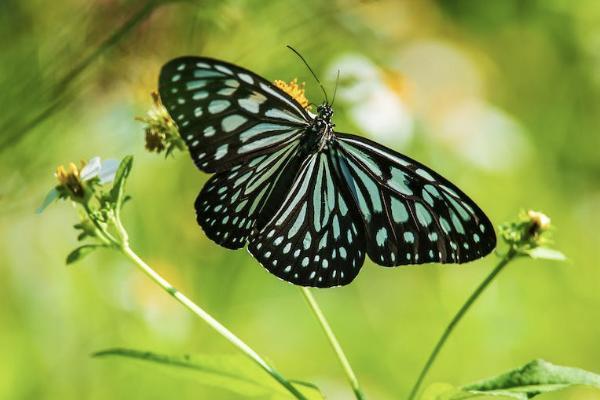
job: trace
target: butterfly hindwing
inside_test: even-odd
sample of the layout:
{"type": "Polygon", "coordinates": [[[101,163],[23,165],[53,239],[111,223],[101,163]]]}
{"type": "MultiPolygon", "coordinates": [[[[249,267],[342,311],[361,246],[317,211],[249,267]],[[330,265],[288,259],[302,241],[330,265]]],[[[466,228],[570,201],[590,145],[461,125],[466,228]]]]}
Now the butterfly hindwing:
{"type": "Polygon", "coordinates": [[[204,171],[209,173],[223,171],[262,154],[269,153],[298,138],[311,119],[307,112],[285,93],[266,80],[248,70],[222,61],[199,57],[182,57],[170,61],[162,68],[159,79],[159,91],[161,100],[176,124],[197,166],[204,171]]]}
{"type": "Polygon", "coordinates": [[[339,190],[340,184],[327,152],[320,152],[311,155],[301,168],[284,202],[267,224],[250,238],[249,251],[267,270],[284,280],[303,286],[329,287],[348,284],[356,277],[363,263],[365,254],[362,222],[356,218],[344,193],[339,190]]]}
{"type": "Polygon", "coordinates": [[[232,249],[242,248],[246,243],[248,237],[268,202],[275,203],[280,203],[283,196],[287,193],[289,177],[295,175],[302,160],[297,157],[298,139],[274,152],[258,156],[246,163],[237,165],[226,171],[219,172],[211,177],[198,196],[195,204],[197,221],[210,239],[223,246],[232,249]]]}
{"type": "Polygon", "coordinates": [[[332,150],[336,168],[346,183],[353,199],[353,204],[360,213],[365,230],[368,254],[373,261],[384,266],[391,266],[432,262],[449,263],[463,263],[486,255],[495,247],[496,239],[492,224],[478,206],[455,186],[432,170],[409,158],[367,139],[352,135],[336,133],[336,139],[332,150]]]}

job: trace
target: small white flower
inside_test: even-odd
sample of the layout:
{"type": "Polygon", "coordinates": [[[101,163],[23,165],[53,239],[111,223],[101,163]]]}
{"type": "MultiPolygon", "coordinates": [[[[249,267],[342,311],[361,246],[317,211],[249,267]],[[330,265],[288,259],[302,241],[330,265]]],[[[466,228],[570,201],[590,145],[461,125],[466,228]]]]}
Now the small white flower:
{"type": "Polygon", "coordinates": [[[115,159],[108,159],[103,161],[98,175],[100,179],[100,183],[103,184],[112,183],[114,179],[119,166],[119,161],[115,159]]]}
{"type": "Polygon", "coordinates": [[[401,50],[396,61],[397,66],[411,84],[411,97],[414,101],[415,111],[422,122],[423,132],[450,151],[471,163],[489,171],[507,171],[518,167],[523,160],[527,158],[530,147],[524,129],[518,121],[508,113],[486,100],[485,81],[481,68],[476,59],[464,48],[444,39],[419,41],[415,42],[401,50]]]}
{"type": "Polygon", "coordinates": [[[98,175],[99,171],[100,171],[101,165],[100,157],[94,157],[89,160],[87,164],[81,169],[80,174],[80,178],[82,181],[86,181],[90,180],[98,175]]]}
{"type": "Polygon", "coordinates": [[[490,171],[506,171],[517,167],[527,156],[529,152],[529,146],[520,124],[506,112],[478,98],[460,100],[438,114],[437,118],[432,126],[438,141],[473,164],[490,171]]]}
{"type": "Polygon", "coordinates": [[[114,179],[119,164],[118,160],[112,159],[101,161],[100,157],[96,156],[89,160],[89,161],[83,168],[80,173],[80,179],[85,182],[97,177],[99,178],[101,184],[111,183],[114,179]]]}

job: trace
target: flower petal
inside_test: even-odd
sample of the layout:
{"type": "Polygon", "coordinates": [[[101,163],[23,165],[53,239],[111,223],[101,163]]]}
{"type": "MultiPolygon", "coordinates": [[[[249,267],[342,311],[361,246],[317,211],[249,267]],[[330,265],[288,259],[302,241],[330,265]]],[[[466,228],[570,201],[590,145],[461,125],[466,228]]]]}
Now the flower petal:
{"type": "Polygon", "coordinates": [[[536,248],[529,250],[526,252],[531,258],[538,259],[542,259],[556,261],[566,261],[568,257],[561,252],[557,250],[545,247],[536,247],[536,248]]]}
{"type": "Polygon", "coordinates": [[[99,174],[101,167],[101,162],[100,157],[96,156],[89,160],[89,161],[82,169],[80,173],[80,179],[83,181],[87,181],[95,177],[99,174]]]}
{"type": "Polygon", "coordinates": [[[100,183],[103,184],[109,183],[113,181],[115,177],[116,172],[119,166],[119,161],[114,159],[110,159],[102,161],[99,173],[100,183]]]}
{"type": "Polygon", "coordinates": [[[60,194],[56,188],[52,188],[47,194],[44,199],[41,205],[36,209],[36,213],[39,214],[43,212],[47,207],[57,199],[58,199],[60,194]]]}

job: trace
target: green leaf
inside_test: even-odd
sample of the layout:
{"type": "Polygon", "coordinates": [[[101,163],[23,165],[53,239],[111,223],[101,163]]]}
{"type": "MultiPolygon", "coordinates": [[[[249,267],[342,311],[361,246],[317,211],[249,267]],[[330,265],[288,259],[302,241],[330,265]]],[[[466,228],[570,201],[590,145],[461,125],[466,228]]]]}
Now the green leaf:
{"type": "Polygon", "coordinates": [[[475,391],[484,393],[495,392],[505,395],[511,395],[516,399],[529,399],[539,394],[549,392],[560,390],[573,385],[586,385],[600,388],[600,375],[579,369],[570,367],[558,366],[543,360],[535,360],[522,367],[501,375],[469,385],[463,387],[462,389],[471,392],[475,391]]]}
{"type": "MultiPolygon", "coordinates": [[[[186,375],[205,385],[222,388],[246,397],[255,396],[273,396],[277,399],[283,399],[290,398],[290,393],[273,378],[247,357],[240,355],[217,355],[171,356],[130,349],[115,348],[102,351],[93,354],[94,357],[121,357],[145,361],[175,368],[179,368],[177,376],[186,375]]],[[[291,383],[310,400],[320,400],[325,399],[317,387],[309,383],[296,381],[291,383]]]]}
{"type": "Polygon", "coordinates": [[[538,259],[543,259],[557,261],[566,261],[567,257],[561,252],[557,250],[545,247],[537,247],[526,252],[531,258],[538,259]]]}
{"type": "Polygon", "coordinates": [[[68,265],[74,263],[78,261],[96,249],[102,247],[104,247],[100,245],[84,245],[77,248],[70,253],[68,255],[66,259],[66,264],[68,265]]]}
{"type": "Polygon", "coordinates": [[[116,206],[117,209],[120,209],[123,199],[124,187],[127,179],[131,171],[132,167],[133,160],[133,156],[129,155],[124,157],[119,166],[117,170],[113,184],[110,193],[110,197],[116,206]]]}
{"type": "Polygon", "coordinates": [[[59,191],[55,187],[50,190],[46,195],[40,206],[36,209],[36,214],[40,214],[52,203],[57,199],[58,199],[60,195],[59,191]]]}
{"type": "Polygon", "coordinates": [[[527,400],[541,394],[561,390],[576,385],[585,385],[600,388],[600,375],[589,372],[581,369],[554,365],[544,360],[535,360],[522,367],[497,376],[455,389],[451,385],[438,384],[427,389],[421,400],[461,400],[485,396],[490,397],[500,397],[518,400],[527,400]]]}
{"type": "Polygon", "coordinates": [[[292,380],[294,379],[288,381],[305,396],[309,400],[322,400],[326,397],[321,393],[319,388],[314,384],[309,382],[298,380],[292,380]]]}
{"type": "Polygon", "coordinates": [[[444,383],[434,383],[425,389],[422,396],[421,395],[421,400],[444,400],[451,399],[453,396],[463,392],[450,384],[444,383]]]}

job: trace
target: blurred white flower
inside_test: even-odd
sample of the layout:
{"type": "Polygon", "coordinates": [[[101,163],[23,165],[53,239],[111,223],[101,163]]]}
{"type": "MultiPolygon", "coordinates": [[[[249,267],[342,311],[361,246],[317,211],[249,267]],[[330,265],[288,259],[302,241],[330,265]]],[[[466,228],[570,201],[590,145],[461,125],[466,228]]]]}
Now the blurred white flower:
{"type": "Polygon", "coordinates": [[[483,169],[494,171],[502,171],[518,167],[527,155],[529,148],[523,129],[517,121],[504,111],[488,103],[485,99],[485,87],[480,66],[462,49],[450,43],[442,41],[427,40],[413,43],[401,50],[390,72],[378,67],[363,55],[346,55],[334,61],[327,74],[331,79],[340,69],[340,81],[337,97],[348,105],[349,117],[359,128],[379,141],[391,145],[401,145],[412,137],[415,118],[419,118],[430,138],[453,153],[483,169]],[[410,109],[407,103],[403,80],[410,82],[410,109]],[[393,71],[402,71],[402,75],[393,71]]]}
{"type": "Polygon", "coordinates": [[[428,40],[414,43],[401,51],[395,64],[411,83],[411,97],[414,101],[415,111],[425,127],[424,131],[439,143],[468,161],[484,169],[498,171],[516,168],[527,155],[529,147],[522,128],[519,123],[504,111],[486,102],[481,67],[462,49],[448,42],[428,40]]]}
{"type": "Polygon", "coordinates": [[[432,125],[432,131],[439,141],[467,160],[481,168],[493,171],[509,170],[518,166],[527,155],[529,147],[520,125],[506,113],[480,99],[465,100],[445,110],[432,125]]]}
{"type": "MultiPolygon", "coordinates": [[[[413,130],[413,119],[403,98],[388,85],[382,73],[370,60],[360,55],[347,55],[335,60],[328,72],[328,76],[333,77],[340,71],[340,81],[337,93],[337,97],[348,105],[349,117],[360,129],[382,142],[401,144],[405,142],[411,137],[413,130]]],[[[398,79],[402,78],[398,75],[398,79]]]]}
{"type": "Polygon", "coordinates": [[[423,41],[416,41],[402,49],[393,63],[394,68],[398,69],[411,83],[412,88],[411,97],[420,114],[426,115],[434,113],[438,110],[465,98],[480,97],[484,95],[484,84],[480,69],[462,49],[448,42],[433,40],[425,40],[423,41]]]}

